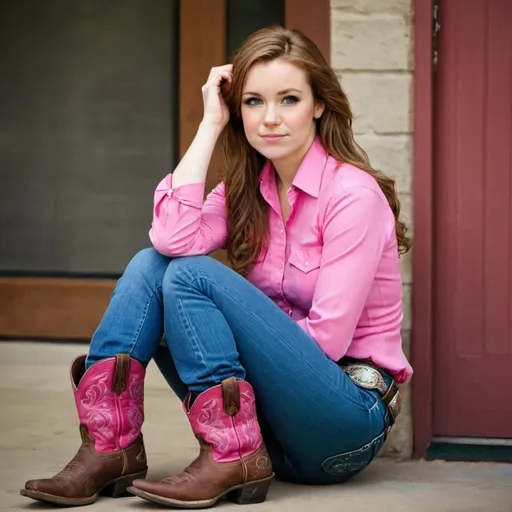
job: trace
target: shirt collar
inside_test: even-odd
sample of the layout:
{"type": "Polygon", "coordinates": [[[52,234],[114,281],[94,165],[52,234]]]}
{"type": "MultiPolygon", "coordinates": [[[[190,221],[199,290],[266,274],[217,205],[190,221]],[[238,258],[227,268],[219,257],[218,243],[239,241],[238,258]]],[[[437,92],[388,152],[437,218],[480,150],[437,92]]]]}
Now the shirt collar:
{"type": "MultiPolygon", "coordinates": [[[[314,140],[303,159],[293,181],[292,185],[315,198],[319,197],[321,181],[324,168],[328,158],[328,154],[317,135],[314,140]]],[[[275,179],[274,168],[270,160],[267,160],[260,175],[260,187],[268,191],[274,185],[275,179]]]]}

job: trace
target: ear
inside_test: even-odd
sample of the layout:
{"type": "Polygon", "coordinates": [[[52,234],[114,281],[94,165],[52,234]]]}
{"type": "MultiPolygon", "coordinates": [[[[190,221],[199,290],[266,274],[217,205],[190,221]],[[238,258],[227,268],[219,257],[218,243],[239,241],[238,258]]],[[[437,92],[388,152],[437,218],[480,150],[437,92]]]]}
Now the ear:
{"type": "Polygon", "coordinates": [[[319,119],[321,117],[325,110],[325,103],[322,101],[316,101],[315,104],[314,113],[314,117],[315,119],[319,119]]]}

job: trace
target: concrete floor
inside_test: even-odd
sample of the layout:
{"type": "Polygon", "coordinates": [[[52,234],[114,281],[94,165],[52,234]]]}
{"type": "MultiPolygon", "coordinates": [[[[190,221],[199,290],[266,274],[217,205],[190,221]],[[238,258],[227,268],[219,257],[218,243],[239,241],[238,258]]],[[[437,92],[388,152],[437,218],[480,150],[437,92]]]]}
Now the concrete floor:
{"type": "MultiPolygon", "coordinates": [[[[21,497],[19,491],[26,479],[49,476],[61,470],[78,448],[77,418],[68,382],[68,364],[73,357],[86,349],[85,345],[0,342],[0,510],[48,510],[52,508],[21,497]]],[[[327,487],[311,487],[274,483],[265,504],[242,507],[229,503],[218,505],[215,510],[287,511],[304,512],[312,508],[324,512],[356,511],[401,512],[512,512],[512,464],[424,462],[396,462],[386,459],[378,459],[355,479],[343,485],[327,487]]],[[[144,430],[151,477],[164,477],[182,468],[196,456],[197,445],[180,410],[180,404],[167,387],[155,366],[151,364],[146,383],[146,419],[144,430]]],[[[134,497],[115,500],[104,498],[86,508],[92,512],[115,510],[155,510],[159,508],[134,497]]]]}

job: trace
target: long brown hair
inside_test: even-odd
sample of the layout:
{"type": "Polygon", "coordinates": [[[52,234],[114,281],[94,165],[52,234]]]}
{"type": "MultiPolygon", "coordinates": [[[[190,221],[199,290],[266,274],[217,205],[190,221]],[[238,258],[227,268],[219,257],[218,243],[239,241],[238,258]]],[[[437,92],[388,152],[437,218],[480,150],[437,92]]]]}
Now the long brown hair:
{"type": "Polygon", "coordinates": [[[340,162],[347,162],[365,171],[374,177],[385,195],[394,214],[399,255],[405,254],[410,248],[410,242],[406,234],[406,225],[399,220],[400,206],[394,180],[371,167],[366,152],[355,142],[352,129],[353,117],[348,100],[340,85],[339,80],[316,45],[307,36],[296,30],[291,30],[278,26],[260,29],[250,36],[233,57],[233,79],[225,99],[232,115],[221,137],[227,165],[225,177],[228,227],[228,260],[233,269],[243,275],[252,267],[266,243],[268,228],[268,210],[259,188],[259,176],[265,161],[264,157],[249,144],[245,135],[240,111],[244,82],[251,67],[256,63],[283,59],[296,65],[306,71],[315,98],[325,103],[325,109],[317,124],[317,132],[326,151],[340,162]]]}

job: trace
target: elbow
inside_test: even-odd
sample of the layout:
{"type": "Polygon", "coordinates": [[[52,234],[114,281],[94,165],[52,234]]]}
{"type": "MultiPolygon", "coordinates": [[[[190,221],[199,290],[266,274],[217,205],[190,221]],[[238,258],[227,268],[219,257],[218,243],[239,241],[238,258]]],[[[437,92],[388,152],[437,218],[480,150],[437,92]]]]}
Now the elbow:
{"type": "Polygon", "coordinates": [[[298,322],[299,326],[311,337],[326,356],[331,360],[335,362],[339,361],[345,354],[344,345],[341,341],[338,336],[327,333],[323,333],[313,327],[312,326],[310,321],[307,317],[298,322]]]}
{"type": "Polygon", "coordinates": [[[345,351],[344,350],[343,351],[341,346],[331,346],[327,345],[323,350],[325,354],[328,358],[334,362],[338,361],[345,355],[345,351]]]}
{"type": "Polygon", "coordinates": [[[149,237],[152,245],[157,252],[162,255],[168,257],[174,257],[178,255],[175,247],[172,240],[164,237],[153,228],[149,231],[149,237]]]}

